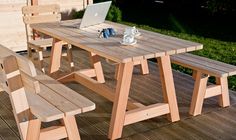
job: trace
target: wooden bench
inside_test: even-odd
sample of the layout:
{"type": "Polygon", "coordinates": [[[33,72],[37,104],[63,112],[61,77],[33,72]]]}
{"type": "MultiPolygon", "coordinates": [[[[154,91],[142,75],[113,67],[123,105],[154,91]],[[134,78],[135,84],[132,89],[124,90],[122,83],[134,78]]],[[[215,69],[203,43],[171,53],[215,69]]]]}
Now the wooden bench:
{"type": "MultiPolygon", "coordinates": [[[[32,50],[34,50],[38,53],[38,57],[37,61],[39,65],[39,67],[44,73],[45,71],[44,66],[43,55],[43,51],[47,48],[59,43],[52,39],[54,38],[45,38],[45,35],[38,32],[36,32],[30,28],[31,23],[32,24],[38,23],[57,22],[61,22],[60,6],[56,4],[51,4],[49,5],[42,5],[26,6],[22,7],[23,19],[24,24],[25,22],[27,41],[27,45],[28,55],[34,62],[35,58],[34,60],[32,53],[32,50]],[[36,35],[38,36],[36,39],[36,35]]],[[[58,45],[62,45],[67,49],[66,58],[68,61],[72,71],[73,71],[74,67],[74,64],[72,58],[72,45],[69,44],[65,42],[59,42],[62,43],[58,45]]],[[[60,52],[57,53],[61,53],[61,49],[60,48],[60,52]]]]}
{"type": "Polygon", "coordinates": [[[75,118],[75,115],[85,112],[90,111],[95,109],[95,104],[86,98],[82,96],[78,93],[63,85],[51,78],[46,75],[37,75],[36,70],[32,62],[25,58],[0,45],[0,88],[7,92],[9,95],[17,125],[19,130],[20,134],[22,140],[35,140],[56,139],[60,139],[67,138],[71,140],[79,140],[80,137],[75,118]],[[51,122],[57,120],[61,120],[56,122],[60,125],[56,125],[45,128],[41,128],[41,122],[51,122]]]}
{"type": "Polygon", "coordinates": [[[202,57],[186,53],[187,54],[183,54],[175,55],[171,56],[171,62],[189,68],[193,70],[193,78],[195,79],[195,83],[193,93],[190,109],[189,113],[194,116],[201,114],[204,99],[209,98],[215,96],[219,96],[219,105],[223,107],[226,107],[230,105],[230,102],[228,88],[228,84],[227,77],[229,76],[236,75],[236,66],[231,65],[217,61],[202,57]],[[216,78],[216,83],[215,85],[211,84],[209,86],[207,82],[210,75],[216,78]]]}

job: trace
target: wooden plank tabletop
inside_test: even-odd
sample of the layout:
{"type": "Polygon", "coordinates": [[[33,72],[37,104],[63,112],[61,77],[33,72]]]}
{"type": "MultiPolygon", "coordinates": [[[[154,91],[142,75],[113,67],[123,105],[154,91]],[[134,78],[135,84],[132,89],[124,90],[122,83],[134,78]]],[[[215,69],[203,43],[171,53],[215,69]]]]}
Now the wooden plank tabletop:
{"type": "Polygon", "coordinates": [[[97,25],[91,26],[87,28],[79,29],[74,26],[79,24],[81,20],[77,19],[78,20],[72,20],[64,21],[56,23],[48,23],[32,24],[31,27],[32,28],[43,33],[55,38],[65,41],[73,45],[94,53],[98,54],[98,55],[112,60],[116,62],[122,63],[133,61],[154,58],[166,55],[170,55],[192,51],[198,50],[203,48],[202,44],[197,43],[180,39],[173,37],[140,29],[139,30],[141,34],[140,36],[136,37],[137,41],[137,44],[130,46],[125,46],[120,43],[122,40],[124,30],[128,26],[107,21],[104,23],[97,25]],[[118,31],[116,37],[111,37],[107,39],[98,37],[99,33],[98,30],[111,27],[118,31]]]}

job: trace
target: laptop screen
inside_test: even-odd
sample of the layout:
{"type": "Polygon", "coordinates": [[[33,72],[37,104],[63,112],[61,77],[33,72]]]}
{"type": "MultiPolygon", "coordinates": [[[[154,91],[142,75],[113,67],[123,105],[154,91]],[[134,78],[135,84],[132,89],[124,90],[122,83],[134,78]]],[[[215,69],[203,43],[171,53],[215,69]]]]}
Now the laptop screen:
{"type": "Polygon", "coordinates": [[[83,28],[93,25],[99,24],[104,22],[109,9],[112,2],[113,1],[107,1],[109,2],[104,2],[93,4],[87,6],[84,14],[80,25],[80,29],[83,28]]]}

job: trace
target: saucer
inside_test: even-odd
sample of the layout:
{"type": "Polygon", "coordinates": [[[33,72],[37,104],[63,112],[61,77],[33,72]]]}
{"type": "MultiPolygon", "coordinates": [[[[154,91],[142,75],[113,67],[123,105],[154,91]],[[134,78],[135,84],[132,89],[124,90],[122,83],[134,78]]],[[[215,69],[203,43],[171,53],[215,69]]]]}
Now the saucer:
{"type": "Polygon", "coordinates": [[[137,42],[137,40],[132,41],[134,42],[128,43],[121,41],[119,42],[123,45],[135,45],[137,42]]]}

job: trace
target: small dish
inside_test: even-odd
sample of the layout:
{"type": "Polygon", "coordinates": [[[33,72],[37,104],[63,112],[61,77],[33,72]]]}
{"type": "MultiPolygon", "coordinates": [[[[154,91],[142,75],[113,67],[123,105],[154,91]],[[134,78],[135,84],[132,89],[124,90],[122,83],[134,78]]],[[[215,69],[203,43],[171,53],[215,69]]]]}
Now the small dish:
{"type": "Polygon", "coordinates": [[[125,46],[130,45],[135,45],[137,42],[137,40],[132,41],[134,42],[129,43],[121,41],[119,42],[123,45],[127,45],[125,46]]]}

